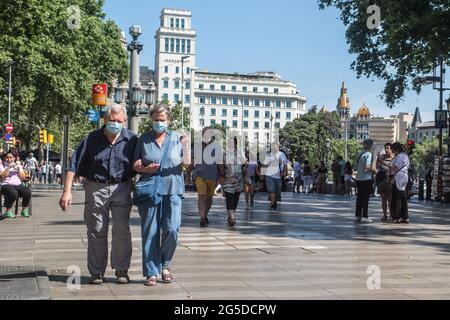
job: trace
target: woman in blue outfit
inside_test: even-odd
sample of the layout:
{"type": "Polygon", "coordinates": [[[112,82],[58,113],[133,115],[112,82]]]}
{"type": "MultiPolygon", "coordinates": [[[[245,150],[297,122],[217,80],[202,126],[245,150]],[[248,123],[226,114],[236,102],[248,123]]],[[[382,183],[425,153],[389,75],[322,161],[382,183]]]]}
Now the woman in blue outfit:
{"type": "Polygon", "coordinates": [[[173,278],[169,268],[176,249],[181,221],[182,196],[184,191],[183,165],[190,162],[189,143],[187,136],[172,132],[168,129],[170,117],[170,109],[165,106],[157,105],[151,110],[152,128],[139,138],[133,163],[133,169],[141,175],[134,195],[134,202],[137,206],[141,217],[141,227],[143,263],[143,274],[146,279],[145,285],[150,286],[156,285],[159,274],[163,282],[168,283],[172,282],[173,278]]]}

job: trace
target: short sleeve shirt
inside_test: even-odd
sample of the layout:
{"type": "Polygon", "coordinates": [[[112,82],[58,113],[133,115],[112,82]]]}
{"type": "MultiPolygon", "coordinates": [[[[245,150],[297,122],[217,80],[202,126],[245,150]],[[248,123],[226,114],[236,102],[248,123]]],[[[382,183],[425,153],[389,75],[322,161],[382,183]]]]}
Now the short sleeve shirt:
{"type": "Polygon", "coordinates": [[[361,152],[359,156],[358,155],[359,160],[357,164],[357,172],[355,180],[360,181],[364,181],[373,180],[372,173],[371,171],[367,171],[366,168],[371,166],[372,164],[372,153],[368,151],[364,151],[362,152],[361,152]]]}
{"type": "Polygon", "coordinates": [[[395,180],[397,189],[401,191],[404,191],[408,182],[408,170],[410,166],[410,161],[408,155],[403,152],[396,156],[392,162],[392,165],[395,166],[400,169],[395,175],[395,180]]]}
{"type": "MultiPolygon", "coordinates": [[[[184,192],[184,181],[182,165],[183,152],[183,148],[180,135],[176,133],[172,132],[170,136],[166,136],[162,146],[159,146],[155,139],[155,135],[153,131],[149,131],[141,136],[138,141],[134,157],[134,162],[138,160],[142,160],[144,166],[148,166],[152,163],[156,163],[161,165],[160,173],[159,173],[162,179],[161,188],[159,191],[162,195],[168,195],[175,194],[182,195],[184,192]],[[161,163],[163,156],[163,148],[167,148],[164,163],[161,163]]],[[[140,176],[140,181],[155,179],[156,175],[145,173],[140,176]]]]}

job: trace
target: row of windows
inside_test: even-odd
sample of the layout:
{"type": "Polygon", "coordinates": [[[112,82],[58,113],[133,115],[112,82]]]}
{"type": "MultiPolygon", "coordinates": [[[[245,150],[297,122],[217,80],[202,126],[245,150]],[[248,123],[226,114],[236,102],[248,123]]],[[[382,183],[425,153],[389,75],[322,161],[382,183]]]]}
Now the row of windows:
{"type": "Polygon", "coordinates": [[[170,18],[170,28],[178,28],[184,29],[185,27],[185,19],[175,18],[170,18]]]}
{"type": "MultiPolygon", "coordinates": [[[[175,80],[174,83],[174,89],[180,89],[180,82],[179,80],[175,80]]],[[[168,87],[169,89],[169,80],[163,80],[163,88],[167,89],[168,87]]],[[[191,82],[189,81],[185,81],[185,85],[184,88],[186,89],[190,89],[191,87],[191,82]]]]}
{"type": "Polygon", "coordinates": [[[189,39],[169,38],[165,37],[167,38],[164,38],[165,44],[165,52],[178,53],[185,53],[190,54],[191,52],[191,40],[189,39]]]}
{"type": "MultiPolygon", "coordinates": [[[[189,75],[191,70],[190,67],[186,67],[185,74],[189,75]]],[[[169,73],[169,66],[164,66],[164,73],[169,73]]],[[[178,74],[180,73],[180,68],[181,67],[177,66],[175,68],[175,73],[178,74]]]]}
{"type": "MultiPolygon", "coordinates": [[[[253,129],[260,129],[260,122],[254,120],[253,125],[253,129]]],[[[234,128],[238,128],[238,122],[237,120],[233,120],[232,122],[231,120],[231,127],[234,128]]],[[[221,120],[220,124],[225,127],[228,127],[228,121],[226,120],[221,120]]],[[[219,123],[214,119],[211,119],[209,126],[213,126],[219,123]]],[[[243,128],[248,129],[249,127],[249,122],[247,121],[243,121],[243,128]]],[[[265,121],[263,129],[270,129],[270,123],[265,121]]],[[[280,129],[280,124],[281,123],[277,122],[273,125],[275,129],[280,129]]],[[[200,126],[203,127],[205,126],[205,121],[204,119],[200,119],[200,126]]]]}
{"type": "MultiPolygon", "coordinates": [[[[180,99],[180,95],[178,94],[174,94],[173,99],[173,101],[177,102],[181,101],[180,99]]],[[[190,103],[190,95],[186,94],[184,98],[184,103],[190,103]]],[[[169,95],[166,93],[165,92],[162,96],[162,99],[165,100],[169,100],[169,95]]]]}
{"type": "MultiPolygon", "coordinates": [[[[242,86],[241,88],[241,92],[249,92],[249,88],[246,86],[242,86]]],[[[210,84],[209,86],[209,90],[214,91],[216,90],[216,85],[214,84],[210,84]]],[[[239,91],[236,89],[238,89],[236,85],[231,86],[231,92],[235,92],[239,91]]],[[[220,87],[220,91],[227,91],[227,86],[225,85],[221,85],[220,87]]],[[[257,87],[252,87],[252,92],[257,93],[258,93],[260,89],[257,87]]],[[[269,89],[268,87],[264,87],[262,92],[269,94],[269,89]]],[[[205,89],[205,85],[200,83],[199,85],[199,89],[203,90],[205,89]]],[[[273,93],[278,94],[279,92],[279,88],[274,88],[273,91],[273,93]]]]}
{"type": "MultiPolygon", "coordinates": [[[[231,110],[233,118],[234,117],[238,117],[239,113],[240,112],[236,109],[232,109],[234,110],[231,110]]],[[[260,116],[260,111],[258,110],[254,110],[253,113],[253,117],[255,118],[259,118],[260,116]]],[[[265,111],[264,114],[264,118],[269,119],[271,118],[271,112],[269,111],[265,111]]],[[[216,108],[211,108],[210,111],[210,115],[212,116],[216,116],[217,112],[216,108]]],[[[222,109],[221,112],[221,116],[225,116],[224,117],[228,116],[228,109],[222,109]]],[[[292,113],[290,112],[286,112],[285,114],[285,118],[289,120],[292,119],[292,113]]],[[[276,111],[274,115],[275,119],[281,119],[281,112],[276,111]]],[[[244,110],[243,117],[248,119],[249,115],[249,110],[244,110]]],[[[200,116],[204,116],[205,114],[205,108],[201,106],[200,111],[200,116]]]]}
{"type": "MultiPolygon", "coordinates": [[[[280,100],[275,100],[275,101],[267,99],[263,100],[257,99],[244,99],[234,98],[230,99],[226,98],[220,98],[212,97],[207,99],[206,97],[200,95],[198,102],[201,104],[209,104],[214,105],[219,104],[225,105],[246,106],[265,107],[269,107],[273,106],[281,109],[282,104],[280,100]]],[[[285,101],[285,108],[292,108],[292,101],[285,101]]]]}

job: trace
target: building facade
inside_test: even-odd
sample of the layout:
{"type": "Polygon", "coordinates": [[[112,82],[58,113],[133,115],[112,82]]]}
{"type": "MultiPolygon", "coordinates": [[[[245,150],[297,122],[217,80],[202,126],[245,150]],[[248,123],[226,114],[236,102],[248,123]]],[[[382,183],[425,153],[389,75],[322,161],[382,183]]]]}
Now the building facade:
{"type": "Polygon", "coordinates": [[[284,80],[278,75],[272,72],[260,72],[252,74],[228,73],[200,71],[196,66],[196,33],[192,28],[192,14],[191,10],[162,9],[160,19],[160,28],[156,31],[155,75],[158,101],[166,100],[172,105],[182,101],[183,105],[189,108],[192,128],[197,129],[213,125],[221,125],[229,128],[250,138],[269,139],[275,129],[283,128],[287,122],[291,121],[305,112],[306,98],[299,95],[298,89],[294,83],[284,80]]]}
{"type": "Polygon", "coordinates": [[[286,123],[298,117],[305,112],[306,99],[298,94],[295,84],[283,80],[279,75],[269,72],[263,72],[252,74],[235,74],[195,71],[193,75],[195,85],[193,86],[191,91],[193,96],[191,118],[193,128],[202,128],[206,126],[219,125],[229,128],[251,139],[269,140],[273,131],[284,127],[286,123]]]}
{"type": "Polygon", "coordinates": [[[364,102],[356,114],[351,114],[350,100],[348,96],[347,88],[345,82],[342,83],[340,96],[337,103],[336,110],[341,117],[341,124],[342,130],[339,134],[339,138],[356,139],[359,143],[369,138],[373,140],[376,147],[378,148],[382,146],[387,142],[392,143],[398,141],[406,142],[412,125],[414,116],[411,114],[402,112],[397,115],[391,115],[389,118],[377,117],[370,113],[369,109],[364,102]]]}
{"type": "Polygon", "coordinates": [[[181,101],[189,105],[191,99],[189,91],[192,85],[190,81],[192,69],[196,66],[196,33],[192,28],[191,22],[192,12],[189,10],[167,9],[162,9],[160,19],[160,27],[156,32],[155,38],[156,42],[155,51],[155,73],[157,88],[157,101],[167,100],[171,106],[181,101]]]}

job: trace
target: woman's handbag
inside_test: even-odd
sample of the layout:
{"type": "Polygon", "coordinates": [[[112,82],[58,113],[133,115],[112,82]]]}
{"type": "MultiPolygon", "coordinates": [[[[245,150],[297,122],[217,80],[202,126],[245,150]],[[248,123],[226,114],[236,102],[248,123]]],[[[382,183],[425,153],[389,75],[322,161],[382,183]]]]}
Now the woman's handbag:
{"type": "Polygon", "coordinates": [[[160,203],[162,199],[162,196],[159,192],[158,188],[161,184],[161,176],[162,166],[164,165],[170,142],[171,135],[169,132],[167,138],[165,139],[169,139],[163,148],[163,152],[161,161],[160,166],[155,174],[153,179],[144,180],[140,180],[136,183],[135,190],[133,194],[133,204],[137,206],[144,205],[156,205],[160,203]]]}

